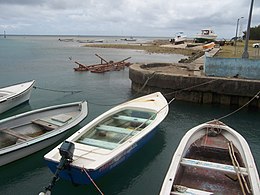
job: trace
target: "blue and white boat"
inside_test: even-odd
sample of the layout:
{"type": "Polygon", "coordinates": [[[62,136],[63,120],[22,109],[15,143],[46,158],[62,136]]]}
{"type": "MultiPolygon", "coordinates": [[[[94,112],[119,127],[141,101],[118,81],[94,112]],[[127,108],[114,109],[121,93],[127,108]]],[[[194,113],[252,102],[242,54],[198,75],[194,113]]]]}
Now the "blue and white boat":
{"type": "Polygon", "coordinates": [[[169,109],[167,101],[159,91],[127,102],[117,106],[111,109],[99,116],[75,133],[64,142],[45,155],[44,158],[52,172],[56,175],[55,177],[67,180],[77,184],[86,184],[90,183],[92,179],[95,180],[126,160],[146,143],[156,132],[156,128],[166,117],[169,109]]]}

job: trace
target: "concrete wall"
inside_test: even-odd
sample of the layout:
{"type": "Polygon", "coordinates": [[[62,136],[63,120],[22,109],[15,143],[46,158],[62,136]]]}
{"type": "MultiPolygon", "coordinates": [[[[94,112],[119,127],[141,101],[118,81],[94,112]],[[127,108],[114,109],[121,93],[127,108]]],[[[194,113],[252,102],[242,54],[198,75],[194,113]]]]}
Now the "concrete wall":
{"type": "MultiPolygon", "coordinates": [[[[260,87],[260,81],[255,80],[251,80],[231,78],[209,77],[202,77],[168,74],[161,72],[156,72],[149,70],[143,69],[141,64],[135,64],[130,66],[129,73],[129,77],[132,82],[132,90],[135,92],[146,94],[154,92],[159,91],[163,93],[168,100],[174,97],[178,100],[200,103],[207,103],[231,105],[242,105],[249,101],[259,91],[260,87]]],[[[251,106],[260,108],[260,97],[250,103],[251,106]]]]}
{"type": "Polygon", "coordinates": [[[255,79],[260,80],[260,60],[247,59],[237,58],[219,58],[205,57],[204,72],[206,76],[227,77],[235,77],[251,79],[255,79]]]}

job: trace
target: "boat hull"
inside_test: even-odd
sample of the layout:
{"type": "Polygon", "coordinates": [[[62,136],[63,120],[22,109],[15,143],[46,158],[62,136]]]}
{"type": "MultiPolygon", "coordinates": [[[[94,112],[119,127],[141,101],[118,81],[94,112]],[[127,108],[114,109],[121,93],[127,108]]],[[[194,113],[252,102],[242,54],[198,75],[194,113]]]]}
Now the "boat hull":
{"type": "MultiPolygon", "coordinates": [[[[33,81],[29,83],[28,87],[24,88],[24,90],[19,92],[19,93],[14,94],[14,95],[7,98],[1,101],[0,102],[0,114],[9,110],[25,102],[29,101],[31,94],[31,92],[33,88],[35,82],[33,81]]],[[[20,85],[22,85],[21,83],[20,85]]],[[[1,93],[1,89],[0,91],[1,93]]]]}
{"type": "Polygon", "coordinates": [[[206,43],[210,42],[215,41],[216,37],[196,37],[195,40],[195,42],[200,43],[206,43]]]}
{"type": "MultiPolygon", "coordinates": [[[[0,166],[2,166],[27,156],[43,149],[53,144],[65,136],[69,130],[80,123],[87,115],[87,102],[76,102],[72,103],[60,105],[34,110],[7,118],[0,121],[0,166]],[[69,113],[73,113],[73,118],[62,126],[58,127],[53,130],[48,130],[43,134],[36,135],[35,137],[31,137],[26,141],[10,136],[10,134],[6,134],[6,130],[13,129],[11,132],[18,132],[20,127],[20,132],[25,131],[33,131],[34,128],[39,129],[36,124],[32,124],[32,121],[41,117],[46,118],[47,115],[53,116],[53,114],[57,115],[67,113],[65,112],[69,113]],[[12,137],[13,144],[6,146],[2,145],[7,138],[6,136],[12,137]],[[76,112],[77,108],[80,111],[76,112]]],[[[21,136],[21,133],[16,134],[15,135],[21,136]]]]}
{"type": "Polygon", "coordinates": [[[6,165],[7,164],[25,157],[41,150],[53,144],[58,141],[63,137],[65,136],[67,132],[64,132],[54,137],[49,138],[39,142],[24,146],[10,152],[0,155],[0,166],[6,165]]]}
{"type": "Polygon", "coordinates": [[[160,195],[179,194],[201,194],[205,195],[216,194],[228,194],[232,195],[247,194],[259,194],[260,190],[260,184],[257,169],[249,147],[245,139],[238,133],[229,127],[219,121],[212,121],[193,128],[186,133],[182,139],[173,157],[161,189],[160,195]],[[248,186],[250,193],[246,191],[246,186],[248,186]]]}
{"type": "MultiPolygon", "coordinates": [[[[71,181],[72,183],[77,184],[87,184],[92,183],[90,179],[87,175],[85,171],[87,171],[87,172],[91,178],[95,180],[99,178],[105,174],[109,172],[117,166],[121,164],[125,161],[135,153],[141,149],[154,135],[155,134],[158,127],[154,129],[148,134],[139,141],[134,144],[126,150],[121,153],[120,155],[116,156],[108,162],[103,166],[96,170],[85,170],[81,167],[70,166],[69,170],[64,170],[59,173],[59,177],[65,180],[71,181]]],[[[57,169],[58,163],[59,162],[49,161],[51,160],[46,160],[48,166],[53,173],[55,173],[57,169]]]]}
{"type": "MultiPolygon", "coordinates": [[[[126,102],[115,107],[102,114],[99,116],[68,138],[66,141],[71,143],[74,147],[73,153],[68,166],[61,170],[58,175],[61,178],[77,184],[86,184],[90,183],[90,177],[95,180],[125,161],[146,144],[154,135],[158,126],[164,119],[167,115],[169,109],[167,101],[161,93],[159,92],[148,95],[126,102]]],[[[57,169],[57,165],[63,162],[64,156],[59,149],[63,145],[62,143],[44,156],[51,171],[56,174],[57,169]]]]}

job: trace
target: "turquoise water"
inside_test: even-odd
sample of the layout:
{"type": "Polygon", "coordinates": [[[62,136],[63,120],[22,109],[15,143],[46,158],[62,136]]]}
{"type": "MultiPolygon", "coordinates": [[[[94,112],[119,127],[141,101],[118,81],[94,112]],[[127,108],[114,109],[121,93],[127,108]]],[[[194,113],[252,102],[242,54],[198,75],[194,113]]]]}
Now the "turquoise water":
{"type": "MultiPolygon", "coordinates": [[[[81,47],[82,44],[75,42],[59,42],[58,37],[14,36],[6,39],[0,38],[0,87],[29,80],[35,79],[37,87],[61,90],[80,90],[80,93],[61,93],[37,89],[33,90],[30,102],[13,109],[4,114],[0,115],[3,118],[32,109],[86,99],[89,103],[89,115],[81,124],[69,132],[70,135],[79,128],[113,106],[132,98],[131,83],[128,77],[128,69],[121,71],[98,74],[87,72],[74,72],[72,68],[77,66],[73,61],[77,61],[87,64],[99,63],[100,61],[94,54],[96,53],[109,60],[121,60],[131,56],[130,62],[175,62],[184,56],[176,55],[150,54],[137,50],[126,50],[91,48],[81,47]]],[[[170,106],[170,111],[166,119],[161,123],[155,136],[148,144],[126,162],[119,166],[96,182],[100,189],[106,194],[135,195],[158,194],[161,185],[172,156],[180,140],[187,130],[199,124],[225,115],[231,112],[236,108],[217,105],[205,105],[174,101],[170,106]]],[[[12,195],[17,194],[38,194],[51,180],[52,174],[46,166],[43,160],[43,155],[52,149],[56,144],[30,156],[5,166],[0,167],[0,194],[12,195]]],[[[260,167],[260,145],[259,141],[260,135],[260,114],[258,110],[244,109],[222,121],[235,129],[246,138],[252,150],[256,163],[260,167]]],[[[58,181],[52,194],[99,194],[93,185],[81,186],[76,186],[66,181],[58,181]]],[[[107,42],[113,42],[117,38],[109,37],[107,42]]],[[[147,41],[144,37],[141,41],[147,41]]]]}

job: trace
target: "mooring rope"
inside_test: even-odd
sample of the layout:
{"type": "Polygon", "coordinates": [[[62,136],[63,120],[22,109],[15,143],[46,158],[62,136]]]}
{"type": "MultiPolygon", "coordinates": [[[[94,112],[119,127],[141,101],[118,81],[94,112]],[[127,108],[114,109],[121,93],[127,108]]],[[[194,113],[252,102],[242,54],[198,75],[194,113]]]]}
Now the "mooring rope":
{"type": "Polygon", "coordinates": [[[36,86],[32,87],[35,89],[37,89],[44,90],[56,92],[70,93],[74,94],[72,93],[78,93],[83,91],[77,90],[73,91],[73,90],[68,91],[70,90],[58,90],[54,89],[44,88],[36,86]]]}
{"type": "Polygon", "coordinates": [[[246,103],[245,104],[234,111],[224,116],[217,119],[215,119],[219,121],[232,115],[239,111],[246,106],[256,98],[257,100],[259,97],[260,91],[257,91],[259,92],[255,95],[246,103]]]}
{"type": "Polygon", "coordinates": [[[121,104],[130,100],[136,97],[147,84],[149,80],[153,78],[155,76],[156,72],[160,72],[158,71],[156,71],[152,73],[150,77],[149,75],[148,77],[143,85],[140,89],[141,90],[136,91],[138,92],[136,93],[126,100],[123,101],[118,103],[110,104],[101,104],[92,102],[87,100],[88,103],[91,104],[101,106],[114,106],[120,104],[121,104]]]}
{"type": "Polygon", "coordinates": [[[152,76],[148,76],[148,77],[143,85],[136,93],[136,94],[133,95],[133,97],[137,96],[143,89],[147,84],[149,80],[153,78],[157,72],[158,72],[160,71],[155,71],[150,75],[152,76]]]}
{"type": "Polygon", "coordinates": [[[86,169],[83,167],[82,169],[84,172],[88,177],[93,184],[99,192],[101,195],[105,195],[104,194],[97,185],[88,173],[86,169]]]}
{"type": "Polygon", "coordinates": [[[212,80],[202,83],[200,83],[200,84],[189,87],[174,91],[169,93],[165,93],[164,95],[166,96],[176,93],[183,91],[184,91],[195,88],[201,86],[211,83],[218,81],[219,80],[214,79],[216,80],[212,80]]]}
{"type": "MultiPolygon", "coordinates": [[[[136,97],[144,88],[147,84],[149,80],[153,78],[156,74],[156,73],[160,71],[154,71],[145,81],[141,88],[133,95],[132,94],[131,98],[128,98],[128,99],[118,103],[108,104],[101,104],[92,102],[88,100],[86,101],[90,104],[101,106],[114,106],[120,104],[121,104],[130,100],[136,97]]],[[[187,90],[195,88],[201,86],[212,83],[217,81],[219,80],[212,80],[192,86],[182,89],[168,93],[163,93],[164,96],[167,96],[178,92],[187,90]]]]}

